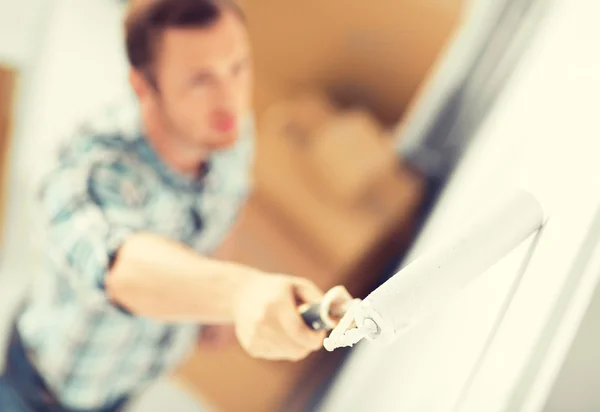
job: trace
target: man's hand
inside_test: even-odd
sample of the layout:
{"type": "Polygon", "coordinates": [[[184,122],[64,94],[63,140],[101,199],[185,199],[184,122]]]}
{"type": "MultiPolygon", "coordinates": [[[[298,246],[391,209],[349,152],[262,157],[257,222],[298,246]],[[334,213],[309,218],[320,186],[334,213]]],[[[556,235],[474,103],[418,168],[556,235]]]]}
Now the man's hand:
{"type": "Polygon", "coordinates": [[[299,303],[313,303],[321,300],[323,296],[322,291],[310,281],[303,278],[283,275],[264,275],[255,279],[242,289],[236,297],[234,308],[234,319],[238,340],[242,347],[253,357],[275,360],[289,360],[296,361],[304,358],[312,352],[321,349],[326,332],[316,332],[307,327],[298,312],[297,307],[299,303]]]}

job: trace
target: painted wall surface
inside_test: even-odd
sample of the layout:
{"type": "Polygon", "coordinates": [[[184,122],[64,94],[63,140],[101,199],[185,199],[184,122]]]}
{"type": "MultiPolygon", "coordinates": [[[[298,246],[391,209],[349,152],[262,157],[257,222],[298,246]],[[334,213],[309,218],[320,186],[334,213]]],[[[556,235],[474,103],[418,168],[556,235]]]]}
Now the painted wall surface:
{"type": "Polygon", "coordinates": [[[45,14],[54,0],[21,0],[17,1],[5,0],[0,0],[0,64],[8,65],[19,68],[23,67],[28,65],[34,57],[37,44],[39,41],[41,25],[45,14]]]}
{"type": "Polygon", "coordinates": [[[19,112],[15,131],[12,158],[12,171],[7,235],[11,240],[4,251],[7,260],[11,261],[20,249],[37,246],[38,241],[33,234],[38,224],[35,200],[35,188],[42,173],[51,163],[51,154],[61,140],[68,136],[75,124],[118,95],[126,83],[126,67],[121,43],[121,19],[122,7],[115,2],[95,1],[54,0],[47,13],[35,56],[29,62],[21,83],[19,112]]]}
{"type": "Polygon", "coordinates": [[[593,0],[555,1],[530,48],[446,189],[408,260],[418,257],[443,234],[460,227],[461,223],[494,196],[498,196],[516,186],[527,188],[536,193],[552,215],[536,244],[530,239],[493,267],[465,290],[464,295],[451,306],[433,316],[387,347],[382,347],[366,342],[358,346],[322,406],[322,412],[347,411],[506,411],[507,401],[515,392],[523,367],[532,354],[532,348],[570,275],[570,270],[600,202],[599,162],[600,124],[597,120],[600,103],[600,50],[597,46],[600,30],[595,18],[600,10],[600,5],[593,0]]]}

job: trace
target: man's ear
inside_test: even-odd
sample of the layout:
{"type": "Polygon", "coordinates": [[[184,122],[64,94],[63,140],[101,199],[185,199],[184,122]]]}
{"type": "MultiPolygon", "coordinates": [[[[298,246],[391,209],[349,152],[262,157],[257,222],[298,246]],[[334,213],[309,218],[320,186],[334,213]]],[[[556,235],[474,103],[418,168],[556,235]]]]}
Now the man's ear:
{"type": "Polygon", "coordinates": [[[138,70],[134,68],[131,68],[129,74],[129,81],[132,88],[139,100],[144,99],[148,95],[150,86],[147,80],[143,74],[138,70]]]}

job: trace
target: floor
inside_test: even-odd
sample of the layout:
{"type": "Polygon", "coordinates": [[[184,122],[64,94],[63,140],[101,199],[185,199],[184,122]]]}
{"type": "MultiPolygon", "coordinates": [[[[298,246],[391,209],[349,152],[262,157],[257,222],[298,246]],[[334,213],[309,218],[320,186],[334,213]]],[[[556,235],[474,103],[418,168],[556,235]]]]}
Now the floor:
{"type": "MultiPolygon", "coordinates": [[[[49,0],[46,14],[36,25],[40,32],[35,57],[28,66],[23,68],[19,95],[18,114],[15,128],[9,180],[7,214],[4,218],[3,240],[0,249],[0,346],[4,348],[4,342],[12,311],[33,275],[41,269],[40,258],[43,246],[36,235],[36,205],[34,199],[35,183],[48,163],[46,154],[73,123],[113,96],[123,85],[126,78],[120,45],[122,37],[120,21],[122,6],[117,1],[101,0],[49,0]]],[[[158,412],[173,408],[181,412],[199,412],[203,409],[192,398],[164,378],[129,408],[131,412],[158,412]]]]}

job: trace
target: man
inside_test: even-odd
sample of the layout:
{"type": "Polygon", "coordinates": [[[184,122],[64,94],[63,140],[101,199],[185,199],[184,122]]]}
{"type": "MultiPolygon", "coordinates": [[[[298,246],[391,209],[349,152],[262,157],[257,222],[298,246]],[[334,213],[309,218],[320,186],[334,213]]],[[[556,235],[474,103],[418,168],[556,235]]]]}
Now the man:
{"type": "Polygon", "coordinates": [[[201,325],[233,325],[239,342],[250,355],[267,359],[298,360],[320,348],[324,335],[306,328],[296,310],[298,303],[320,300],[322,292],[309,280],[282,274],[268,274],[252,268],[210,258],[229,231],[248,195],[253,148],[252,123],[249,107],[252,78],[251,53],[242,13],[227,0],[155,0],[141,2],[130,11],[126,23],[126,46],[131,67],[130,82],[136,98],[84,126],[61,151],[57,166],[44,182],[41,198],[49,233],[45,272],[36,282],[17,318],[9,344],[5,375],[0,382],[0,410],[7,412],[36,411],[117,411],[156,378],[178,366],[194,345],[201,325]]]}

